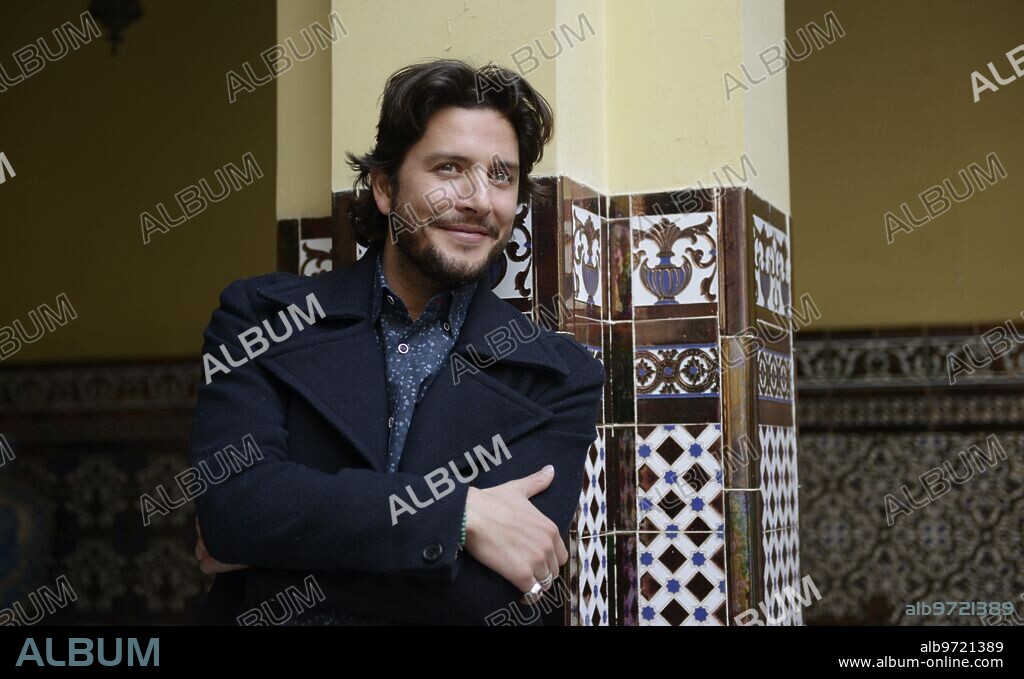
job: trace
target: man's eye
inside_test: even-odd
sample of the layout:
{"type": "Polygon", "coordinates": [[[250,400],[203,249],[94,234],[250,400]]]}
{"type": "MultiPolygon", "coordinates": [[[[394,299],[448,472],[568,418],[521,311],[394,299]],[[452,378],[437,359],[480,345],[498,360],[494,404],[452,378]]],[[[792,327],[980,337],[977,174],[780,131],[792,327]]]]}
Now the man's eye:
{"type": "Polygon", "coordinates": [[[447,162],[437,168],[438,169],[442,169],[442,170],[447,167],[456,168],[455,164],[451,162],[447,162]]]}
{"type": "Polygon", "coordinates": [[[499,175],[504,178],[498,179],[498,181],[505,182],[511,181],[511,175],[503,170],[496,170],[498,171],[492,172],[492,176],[499,175]]]}

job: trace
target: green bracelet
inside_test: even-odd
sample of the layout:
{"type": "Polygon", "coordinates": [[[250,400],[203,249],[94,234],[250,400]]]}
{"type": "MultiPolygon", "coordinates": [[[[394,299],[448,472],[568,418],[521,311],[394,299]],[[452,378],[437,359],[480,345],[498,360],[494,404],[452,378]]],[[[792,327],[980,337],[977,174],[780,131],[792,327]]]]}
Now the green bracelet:
{"type": "Polygon", "coordinates": [[[468,517],[468,509],[465,509],[462,521],[460,533],[459,544],[458,542],[460,548],[465,544],[466,538],[466,532],[468,517]]]}

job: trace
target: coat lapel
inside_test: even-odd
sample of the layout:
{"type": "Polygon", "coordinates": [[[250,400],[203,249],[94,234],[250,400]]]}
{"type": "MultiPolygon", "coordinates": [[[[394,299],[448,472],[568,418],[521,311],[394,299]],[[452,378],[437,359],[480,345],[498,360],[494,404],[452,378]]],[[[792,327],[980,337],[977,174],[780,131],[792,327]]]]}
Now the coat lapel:
{"type": "MultiPolygon", "coordinates": [[[[381,244],[376,242],[355,264],[311,277],[294,278],[272,286],[257,289],[257,295],[284,307],[293,304],[305,311],[307,294],[313,293],[325,316],[263,354],[255,360],[293,389],[346,438],[373,469],[383,471],[389,435],[388,420],[389,410],[384,359],[370,318],[374,260],[381,244]]],[[[527,317],[492,293],[494,267],[480,278],[449,361],[438,373],[416,408],[399,470],[425,472],[477,445],[490,445],[492,435],[501,434],[506,443],[547,420],[552,414],[486,373],[488,366],[500,362],[569,375],[564,363],[527,317]],[[445,423],[452,417],[472,417],[475,433],[465,441],[451,440],[445,423]],[[412,458],[404,454],[421,441],[433,441],[439,454],[412,458]],[[478,372],[463,372],[455,385],[453,364],[456,353],[478,372]],[[496,337],[507,334],[532,341],[515,341],[511,350],[496,337]]]]}

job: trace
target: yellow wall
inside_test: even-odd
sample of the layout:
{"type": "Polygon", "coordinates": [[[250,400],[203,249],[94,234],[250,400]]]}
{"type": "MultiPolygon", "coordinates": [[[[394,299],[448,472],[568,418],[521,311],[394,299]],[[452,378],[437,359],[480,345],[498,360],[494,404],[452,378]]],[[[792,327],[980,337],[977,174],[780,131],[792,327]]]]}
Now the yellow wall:
{"type": "MultiPolygon", "coordinates": [[[[614,5],[616,0],[561,0],[555,3],[554,23],[530,43],[530,51],[520,51],[520,59],[525,60],[526,55],[557,55],[553,98],[545,91],[555,111],[555,135],[545,156],[546,164],[552,164],[560,173],[597,189],[609,186],[610,164],[609,159],[608,104],[614,89],[608,73],[609,59],[609,5],[614,5]]],[[[527,79],[536,84],[534,73],[525,73],[527,79]]],[[[545,66],[553,63],[542,61],[545,66]]]]}
{"type": "MultiPolygon", "coordinates": [[[[725,106],[740,105],[744,106],[743,119],[742,153],[754,168],[746,167],[741,158],[725,160],[735,173],[748,179],[744,183],[760,196],[787,214],[791,211],[790,192],[790,161],[788,151],[787,87],[787,72],[781,65],[772,64],[770,56],[759,57],[775,49],[784,54],[785,18],[783,1],[747,0],[741,3],[741,32],[743,48],[743,62],[752,78],[762,81],[746,90],[730,89],[730,100],[725,106]]],[[[742,182],[729,176],[716,170],[726,184],[742,182]]],[[[731,67],[729,73],[740,76],[743,72],[731,67]]],[[[723,91],[727,87],[723,75],[723,91]]]]}
{"type": "MultiPolygon", "coordinates": [[[[295,64],[277,80],[277,214],[279,218],[318,217],[331,213],[331,51],[318,48],[311,57],[295,64]]],[[[277,2],[277,25],[278,43],[286,45],[289,38],[301,55],[308,51],[305,35],[313,36],[311,27],[315,21],[330,31],[331,0],[285,0],[277,2]]]]}
{"type": "Polygon", "coordinates": [[[536,0],[512,4],[499,0],[374,0],[332,0],[332,8],[340,14],[351,32],[334,50],[332,81],[333,156],[332,167],[334,191],[350,188],[353,174],[344,163],[345,150],[366,151],[372,142],[381,92],[388,75],[404,65],[424,59],[450,56],[481,64],[492,61],[521,71],[555,108],[556,135],[534,174],[565,174],[607,193],[648,192],[716,182],[714,174],[727,164],[740,173],[742,154],[752,154],[763,184],[754,187],[780,208],[788,209],[788,167],[785,125],[785,74],[749,93],[738,92],[727,102],[722,78],[727,69],[736,73],[742,60],[782,37],[784,4],[779,0],[536,0]],[[522,58],[527,45],[540,63],[522,58]],[[553,60],[541,58],[542,53],[559,55],[553,60]]]}
{"type": "MultiPolygon", "coordinates": [[[[0,150],[5,152],[18,175],[0,186],[0,269],[3,273],[0,326],[19,318],[32,329],[28,311],[45,302],[56,309],[56,296],[64,291],[79,317],[5,360],[2,365],[35,361],[199,355],[202,334],[222,288],[235,278],[275,270],[275,82],[271,82],[229,104],[225,75],[249,60],[260,74],[259,52],[276,44],[275,5],[271,0],[142,2],[145,15],[127,30],[116,57],[105,40],[96,39],[0,94],[0,150]],[[214,171],[231,161],[240,166],[244,154],[251,151],[265,176],[168,232],[154,234],[148,246],[142,243],[140,213],[174,201],[174,193],[203,178],[214,181],[214,171]]],[[[88,2],[17,0],[0,4],[0,63],[13,72],[12,52],[44,35],[55,45],[51,31],[65,21],[77,23],[88,2]]]]}
{"type": "Polygon", "coordinates": [[[735,100],[727,107],[720,74],[740,61],[739,1],[711,2],[700,0],[617,2],[609,1],[607,23],[614,28],[614,37],[608,41],[609,97],[608,104],[610,180],[607,189],[614,193],[647,192],[696,184],[712,185],[711,170],[728,162],[736,163],[742,152],[742,102],[735,100]]]}
{"type": "Polygon", "coordinates": [[[789,130],[795,240],[793,270],[796,296],[809,292],[822,314],[813,328],[887,325],[998,322],[1024,311],[1024,268],[1020,267],[1024,240],[1019,203],[1024,175],[1024,135],[1020,130],[1024,101],[1024,78],[983,95],[974,104],[970,74],[994,62],[1002,75],[1012,74],[1005,53],[1024,42],[1024,4],[1016,0],[902,0],[888,3],[836,0],[825,5],[814,0],[787,1],[787,36],[832,9],[847,35],[789,68],[789,130]],[[884,214],[906,201],[915,215],[924,215],[918,194],[948,178],[963,190],[956,172],[975,162],[986,168],[985,156],[995,150],[1009,176],[910,233],[896,233],[892,245],[886,244],[884,214]]]}

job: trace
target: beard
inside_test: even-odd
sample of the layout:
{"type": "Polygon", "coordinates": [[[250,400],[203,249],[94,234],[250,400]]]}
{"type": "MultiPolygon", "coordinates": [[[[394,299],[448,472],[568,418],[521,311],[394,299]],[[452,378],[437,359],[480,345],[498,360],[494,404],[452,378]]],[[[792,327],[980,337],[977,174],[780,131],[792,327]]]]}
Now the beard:
{"type": "MultiPolygon", "coordinates": [[[[395,244],[400,252],[426,276],[448,288],[460,287],[477,279],[495,262],[501,257],[512,235],[510,230],[506,238],[497,238],[487,255],[482,261],[476,264],[466,264],[450,257],[430,239],[427,231],[439,224],[447,225],[456,223],[471,224],[485,228],[491,236],[499,231],[490,225],[481,223],[477,220],[463,218],[457,221],[435,219],[412,231],[400,229],[395,244]]],[[[400,198],[394,202],[400,205],[404,204],[400,198]]]]}

